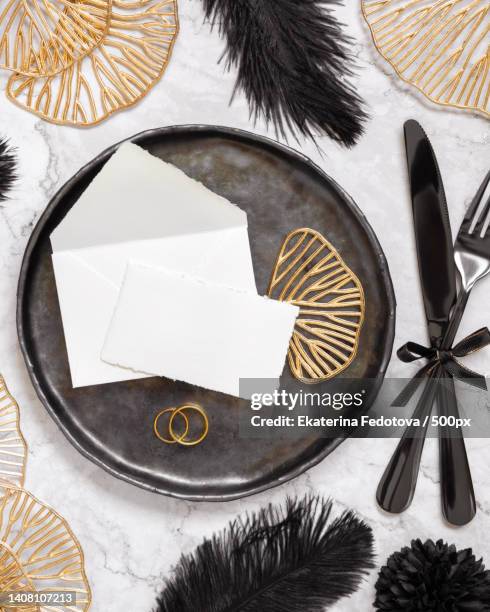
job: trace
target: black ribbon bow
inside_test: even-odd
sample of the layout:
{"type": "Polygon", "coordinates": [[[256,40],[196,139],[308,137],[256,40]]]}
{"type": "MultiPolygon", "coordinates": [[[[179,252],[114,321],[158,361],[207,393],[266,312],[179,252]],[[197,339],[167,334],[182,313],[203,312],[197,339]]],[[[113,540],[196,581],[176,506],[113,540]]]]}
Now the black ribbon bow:
{"type": "Polygon", "coordinates": [[[457,343],[454,347],[444,350],[433,347],[426,347],[414,342],[408,342],[396,352],[401,361],[409,363],[425,357],[428,361],[413,377],[394,401],[392,405],[402,407],[408,403],[418,388],[423,378],[430,375],[438,367],[442,368],[450,377],[462,380],[482,390],[487,390],[486,380],[484,376],[467,368],[457,360],[490,345],[490,331],[487,326],[476,331],[457,343]]]}

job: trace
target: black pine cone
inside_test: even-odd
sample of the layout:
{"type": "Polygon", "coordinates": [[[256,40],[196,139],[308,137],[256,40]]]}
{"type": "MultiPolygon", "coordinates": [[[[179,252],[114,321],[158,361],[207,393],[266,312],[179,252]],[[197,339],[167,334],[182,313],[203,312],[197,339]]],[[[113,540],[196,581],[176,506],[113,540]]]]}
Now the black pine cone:
{"type": "Polygon", "coordinates": [[[419,540],[413,540],[410,547],[406,547],[390,556],[385,566],[381,569],[376,585],[375,610],[386,612],[490,612],[490,571],[486,571],[482,560],[476,560],[471,549],[457,551],[454,545],[449,545],[441,540],[436,543],[429,539],[424,543],[419,540]]]}

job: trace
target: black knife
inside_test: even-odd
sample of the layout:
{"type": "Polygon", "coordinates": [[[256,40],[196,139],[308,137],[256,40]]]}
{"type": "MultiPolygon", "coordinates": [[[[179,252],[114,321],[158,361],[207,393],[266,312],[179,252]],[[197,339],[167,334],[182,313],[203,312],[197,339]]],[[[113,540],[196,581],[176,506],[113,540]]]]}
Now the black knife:
{"type": "Polygon", "coordinates": [[[410,120],[405,123],[404,128],[414,222],[415,235],[420,276],[425,310],[432,346],[439,347],[443,334],[448,324],[450,313],[455,301],[457,293],[453,243],[444,188],[434,151],[422,127],[415,120],[410,120]]]}
{"type": "MultiPolygon", "coordinates": [[[[440,348],[456,297],[457,289],[452,236],[443,184],[434,151],[424,131],[416,121],[410,120],[405,123],[404,129],[420,278],[431,345],[436,348],[440,348]]],[[[404,511],[411,503],[415,490],[429,419],[438,389],[438,380],[442,370],[438,366],[431,374],[423,391],[413,415],[414,419],[420,420],[422,427],[407,427],[382,477],[377,490],[377,501],[382,508],[390,512],[398,513],[404,511]]]]}

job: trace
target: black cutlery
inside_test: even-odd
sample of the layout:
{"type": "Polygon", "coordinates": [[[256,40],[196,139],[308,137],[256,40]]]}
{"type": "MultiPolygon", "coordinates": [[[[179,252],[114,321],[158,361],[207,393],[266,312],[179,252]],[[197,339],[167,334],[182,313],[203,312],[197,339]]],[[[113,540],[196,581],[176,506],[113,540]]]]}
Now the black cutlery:
{"type": "MultiPolygon", "coordinates": [[[[461,281],[461,287],[456,305],[452,313],[449,327],[442,348],[449,349],[454,341],[469,295],[475,284],[490,272],[490,231],[487,223],[490,212],[490,195],[482,208],[484,194],[490,181],[490,171],[484,179],[465,216],[455,243],[455,259],[461,281]]],[[[476,504],[470,470],[461,429],[453,429],[445,425],[440,427],[440,461],[442,508],[445,517],[451,524],[460,526],[469,523],[476,514],[476,504]]],[[[455,397],[454,380],[447,375],[446,379],[447,385],[441,387],[438,401],[440,416],[459,418],[458,406],[455,397]]]]}
{"type": "MultiPolygon", "coordinates": [[[[406,121],[404,128],[419,268],[431,347],[440,349],[449,321],[450,313],[456,299],[456,272],[452,238],[443,184],[435,155],[426,134],[415,120],[406,121]]],[[[410,426],[406,429],[379,483],[377,491],[377,501],[382,508],[389,512],[400,513],[410,505],[414,494],[430,415],[437,392],[441,366],[436,366],[430,375],[412,417],[421,421],[423,427],[410,426]]]]}

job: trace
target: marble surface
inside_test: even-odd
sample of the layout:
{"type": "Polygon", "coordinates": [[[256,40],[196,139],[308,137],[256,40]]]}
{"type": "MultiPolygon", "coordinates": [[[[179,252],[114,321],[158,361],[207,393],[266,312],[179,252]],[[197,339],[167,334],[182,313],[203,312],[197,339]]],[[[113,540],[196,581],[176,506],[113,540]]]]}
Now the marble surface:
{"type": "MultiPolygon", "coordinates": [[[[110,144],[142,130],[163,125],[190,123],[222,124],[252,130],[245,101],[240,95],[230,108],[228,104],[235,77],[216,64],[224,45],[204,22],[200,0],[179,0],[182,29],[170,67],[162,81],[140,105],[93,129],[83,131],[49,125],[0,98],[0,134],[8,136],[19,151],[21,180],[10,201],[0,205],[0,369],[21,407],[22,427],[30,447],[27,486],[35,495],[52,505],[69,520],[85,551],[87,570],[93,591],[93,612],[149,612],[164,579],[183,552],[187,552],[241,511],[255,509],[270,501],[281,502],[287,494],[320,493],[333,498],[337,509],[354,508],[374,529],[379,562],[414,537],[445,537],[461,546],[472,546],[490,562],[490,441],[473,439],[467,443],[478,499],[478,515],[471,525],[457,530],[444,525],[440,511],[436,440],[429,440],[424,454],[416,497],[410,509],[397,518],[380,512],[374,501],[375,487],[396,441],[349,440],[317,467],[292,482],[261,495],[228,504],[187,503],[153,495],[116,480],[78,454],[53,423],[37,399],[29,381],[18,346],[15,325],[16,284],[25,245],[36,221],[52,195],[77,169],[110,144]]],[[[401,124],[409,117],[418,118],[427,129],[435,145],[445,181],[452,221],[456,228],[470,199],[489,164],[489,124],[484,119],[434,107],[395,80],[388,66],[376,57],[356,0],[337,10],[355,41],[353,50],[359,63],[358,88],[369,104],[371,117],[364,138],[352,151],[344,150],[326,139],[321,140],[322,156],[311,143],[301,142],[300,149],[314,159],[354,197],[377,233],[388,258],[398,301],[397,345],[407,339],[425,339],[425,330],[412,235],[401,124]]],[[[489,322],[490,280],[476,290],[464,320],[463,331],[471,331],[489,322]]],[[[357,594],[333,607],[338,612],[360,612],[371,610],[376,576],[374,571],[357,594]]],[[[472,358],[470,364],[490,374],[489,350],[472,358]]],[[[394,358],[390,367],[391,375],[409,371],[394,358]]],[[[266,134],[264,126],[258,124],[254,131],[266,134]]],[[[5,76],[0,76],[0,90],[5,89],[5,76]]]]}

